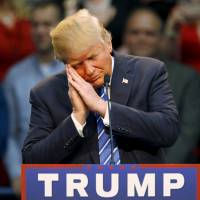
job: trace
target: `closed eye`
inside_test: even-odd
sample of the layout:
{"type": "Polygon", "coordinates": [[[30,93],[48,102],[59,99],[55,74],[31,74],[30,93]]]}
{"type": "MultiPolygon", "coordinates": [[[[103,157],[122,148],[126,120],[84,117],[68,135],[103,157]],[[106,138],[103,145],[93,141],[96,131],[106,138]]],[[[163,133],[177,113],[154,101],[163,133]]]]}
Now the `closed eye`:
{"type": "Polygon", "coordinates": [[[88,59],[88,60],[92,60],[96,58],[98,56],[96,55],[92,55],[94,56],[90,56],[88,59]]]}
{"type": "Polygon", "coordinates": [[[74,65],[70,65],[75,69],[79,69],[77,68],[83,64],[83,62],[81,62],[74,65]]]}

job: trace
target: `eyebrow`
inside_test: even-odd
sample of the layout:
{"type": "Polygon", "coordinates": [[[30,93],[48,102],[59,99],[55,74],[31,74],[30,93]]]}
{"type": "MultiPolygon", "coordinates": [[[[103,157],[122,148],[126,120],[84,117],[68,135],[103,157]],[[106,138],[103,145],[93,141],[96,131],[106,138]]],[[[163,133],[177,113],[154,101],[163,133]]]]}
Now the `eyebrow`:
{"type": "MultiPolygon", "coordinates": [[[[87,57],[83,60],[91,58],[96,56],[97,55],[96,51],[95,53],[93,52],[87,56],[85,56],[87,57]]],[[[75,66],[82,63],[84,61],[76,61],[73,63],[72,61],[71,65],[74,66],[75,66]]]]}

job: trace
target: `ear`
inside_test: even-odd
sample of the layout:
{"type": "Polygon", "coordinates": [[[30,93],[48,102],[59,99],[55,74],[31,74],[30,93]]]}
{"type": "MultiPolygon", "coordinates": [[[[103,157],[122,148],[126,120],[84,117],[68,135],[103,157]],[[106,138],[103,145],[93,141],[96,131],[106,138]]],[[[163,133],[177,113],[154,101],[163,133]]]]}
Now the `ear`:
{"type": "Polygon", "coordinates": [[[112,51],[112,42],[109,40],[107,43],[107,47],[109,51],[110,54],[112,51]]]}

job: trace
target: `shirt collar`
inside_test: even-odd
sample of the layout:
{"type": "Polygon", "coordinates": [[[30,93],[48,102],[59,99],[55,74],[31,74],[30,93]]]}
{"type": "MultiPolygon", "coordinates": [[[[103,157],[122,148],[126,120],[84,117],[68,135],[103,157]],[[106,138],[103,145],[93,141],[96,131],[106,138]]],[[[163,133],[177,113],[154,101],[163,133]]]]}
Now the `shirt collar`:
{"type": "Polygon", "coordinates": [[[111,82],[114,68],[114,61],[115,61],[113,56],[111,56],[112,58],[112,66],[111,64],[112,69],[112,73],[110,78],[109,87],[111,84],[111,82]]]}

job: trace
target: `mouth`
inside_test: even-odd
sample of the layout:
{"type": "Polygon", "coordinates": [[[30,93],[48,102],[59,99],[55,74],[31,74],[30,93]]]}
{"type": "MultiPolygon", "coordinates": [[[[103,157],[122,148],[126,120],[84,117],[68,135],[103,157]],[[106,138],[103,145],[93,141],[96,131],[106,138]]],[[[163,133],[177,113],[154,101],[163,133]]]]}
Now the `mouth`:
{"type": "Polygon", "coordinates": [[[94,76],[96,77],[91,77],[88,81],[91,83],[97,81],[95,80],[99,79],[99,76],[94,76]]]}
{"type": "Polygon", "coordinates": [[[87,77],[86,81],[90,83],[94,82],[101,77],[99,76],[101,75],[97,74],[89,77],[87,77]]]}

